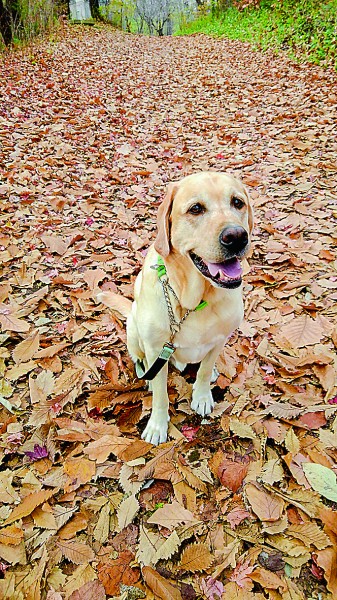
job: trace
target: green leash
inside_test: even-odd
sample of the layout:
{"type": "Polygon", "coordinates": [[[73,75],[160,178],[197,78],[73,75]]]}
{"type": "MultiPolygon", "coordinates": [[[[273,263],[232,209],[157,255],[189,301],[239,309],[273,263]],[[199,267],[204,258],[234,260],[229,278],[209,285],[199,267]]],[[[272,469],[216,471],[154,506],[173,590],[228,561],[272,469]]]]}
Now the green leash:
{"type": "Polygon", "coordinates": [[[182,324],[190,313],[200,310],[206,307],[208,303],[202,300],[199,304],[193,311],[187,310],[179,322],[177,322],[174,313],[170,300],[169,291],[173,294],[177,301],[179,302],[177,295],[169,283],[166,268],[162,257],[158,255],[157,264],[151,267],[157,270],[158,278],[162,286],[164,295],[166,301],[169,317],[171,334],[170,341],[165,343],[159,355],[150,368],[146,372],[145,370],[143,361],[137,360],[135,366],[136,374],[139,379],[152,380],[160,371],[169,360],[175,350],[173,339],[180,329],[182,324]]]}

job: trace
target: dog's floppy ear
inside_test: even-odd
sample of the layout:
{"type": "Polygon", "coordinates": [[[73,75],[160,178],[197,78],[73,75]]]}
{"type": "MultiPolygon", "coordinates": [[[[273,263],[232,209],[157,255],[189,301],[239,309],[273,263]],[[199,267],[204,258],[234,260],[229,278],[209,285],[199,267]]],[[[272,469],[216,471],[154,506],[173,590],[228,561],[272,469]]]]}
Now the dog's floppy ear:
{"type": "Polygon", "coordinates": [[[250,202],[248,204],[248,222],[250,237],[252,234],[253,229],[254,225],[254,215],[252,206],[250,202]]]}
{"type": "Polygon", "coordinates": [[[172,207],[172,203],[177,189],[177,185],[171,183],[168,187],[167,192],[158,210],[157,221],[157,236],[155,241],[154,246],[157,252],[164,258],[168,256],[170,252],[170,223],[169,221],[172,207]]]}
{"type": "Polygon", "coordinates": [[[254,225],[254,214],[252,205],[251,201],[250,196],[246,187],[245,186],[245,190],[248,202],[248,220],[249,234],[251,237],[254,225]]]}

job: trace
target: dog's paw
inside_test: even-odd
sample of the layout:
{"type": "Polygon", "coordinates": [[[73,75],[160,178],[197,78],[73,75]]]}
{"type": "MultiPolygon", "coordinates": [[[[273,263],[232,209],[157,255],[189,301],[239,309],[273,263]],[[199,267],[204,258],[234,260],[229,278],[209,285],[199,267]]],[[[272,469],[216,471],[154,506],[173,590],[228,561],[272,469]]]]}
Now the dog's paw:
{"type": "Polygon", "coordinates": [[[198,414],[203,417],[207,415],[211,414],[214,408],[214,402],[213,397],[211,391],[200,393],[196,390],[194,390],[192,396],[191,408],[198,414]]]}
{"type": "Polygon", "coordinates": [[[151,416],[147,425],[142,435],[142,439],[143,439],[147,442],[157,445],[166,442],[167,438],[168,422],[168,417],[162,417],[160,418],[151,416]]]}

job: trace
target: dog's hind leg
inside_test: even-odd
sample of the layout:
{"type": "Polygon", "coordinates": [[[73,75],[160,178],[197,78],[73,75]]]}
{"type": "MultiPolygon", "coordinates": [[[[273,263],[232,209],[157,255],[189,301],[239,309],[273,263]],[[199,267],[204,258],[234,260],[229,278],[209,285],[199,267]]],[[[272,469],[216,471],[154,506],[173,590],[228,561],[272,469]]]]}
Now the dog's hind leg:
{"type": "Polygon", "coordinates": [[[130,314],[127,320],[127,348],[130,355],[134,363],[135,363],[139,360],[143,361],[145,357],[145,354],[141,347],[139,340],[138,330],[134,319],[132,314],[130,314]]]}

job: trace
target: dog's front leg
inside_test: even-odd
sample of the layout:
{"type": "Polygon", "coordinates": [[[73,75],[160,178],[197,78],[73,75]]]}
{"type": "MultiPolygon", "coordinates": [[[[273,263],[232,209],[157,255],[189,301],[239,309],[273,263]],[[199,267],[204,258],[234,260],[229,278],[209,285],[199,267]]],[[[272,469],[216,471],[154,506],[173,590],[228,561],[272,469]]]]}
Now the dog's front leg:
{"type": "MultiPolygon", "coordinates": [[[[146,441],[151,443],[157,445],[166,441],[169,417],[168,409],[169,405],[167,386],[168,365],[167,362],[161,370],[151,382],[152,394],[152,412],[148,423],[141,437],[146,441]]],[[[152,364],[157,356],[150,356],[150,358],[146,352],[148,366],[152,364]]]]}
{"type": "Polygon", "coordinates": [[[212,349],[205,357],[202,361],[198,370],[197,377],[193,387],[191,409],[203,416],[210,414],[213,410],[214,406],[214,402],[210,386],[212,378],[215,362],[223,347],[223,342],[212,349]]]}

